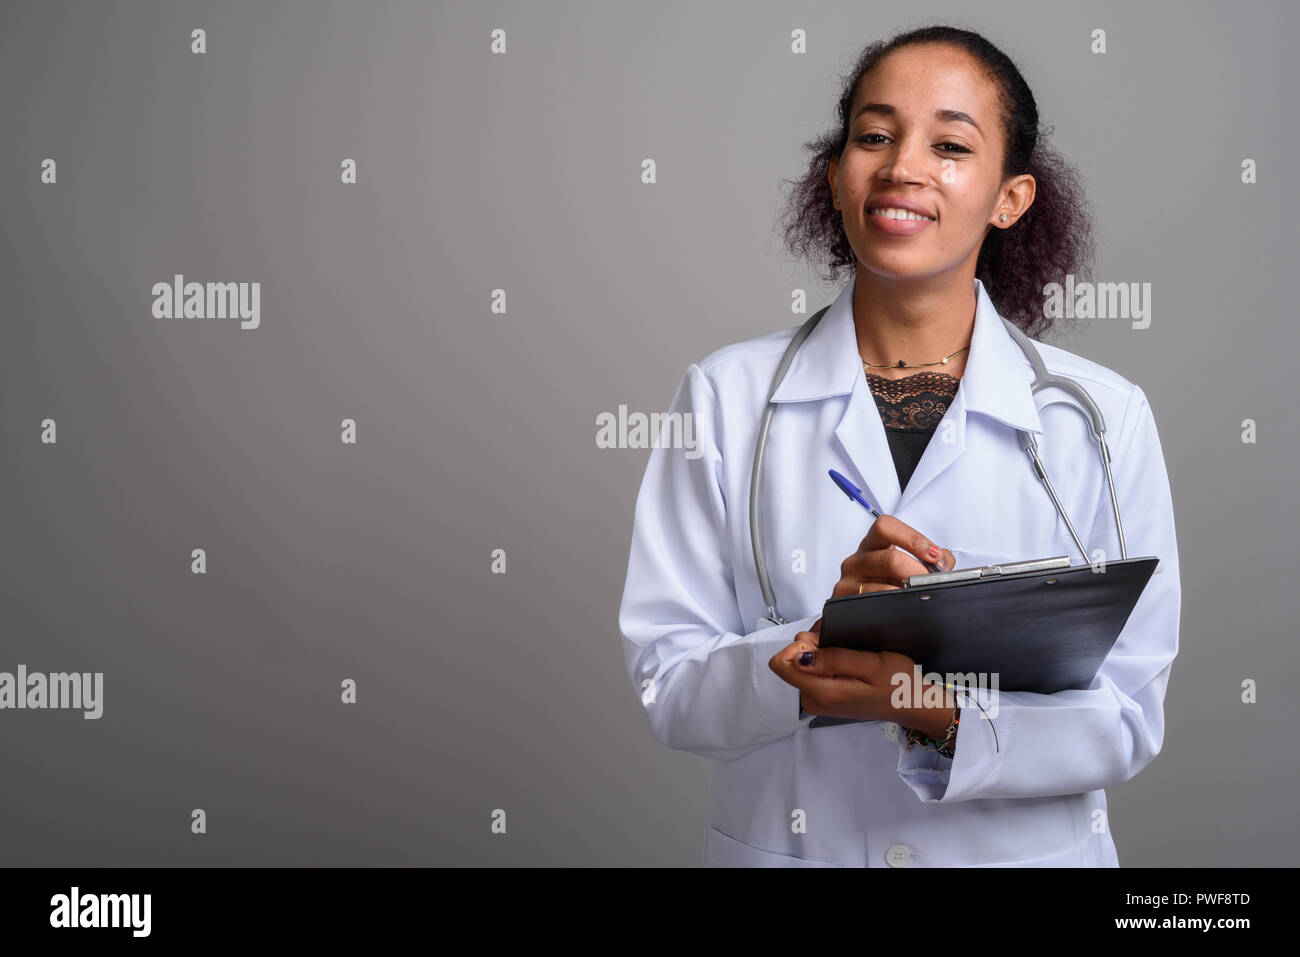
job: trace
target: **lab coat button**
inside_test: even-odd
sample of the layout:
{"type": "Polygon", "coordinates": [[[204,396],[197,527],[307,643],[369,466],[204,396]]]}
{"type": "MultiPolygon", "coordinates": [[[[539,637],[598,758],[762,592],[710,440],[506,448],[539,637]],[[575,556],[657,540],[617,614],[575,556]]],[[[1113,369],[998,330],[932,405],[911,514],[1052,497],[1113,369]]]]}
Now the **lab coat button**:
{"type": "Polygon", "coordinates": [[[882,727],[882,733],[892,741],[897,742],[900,728],[898,724],[891,722],[885,722],[882,727]]]}
{"type": "Polygon", "coordinates": [[[910,860],[910,853],[906,847],[902,845],[896,844],[888,848],[885,855],[886,860],[889,865],[893,867],[907,867],[910,860]]]}

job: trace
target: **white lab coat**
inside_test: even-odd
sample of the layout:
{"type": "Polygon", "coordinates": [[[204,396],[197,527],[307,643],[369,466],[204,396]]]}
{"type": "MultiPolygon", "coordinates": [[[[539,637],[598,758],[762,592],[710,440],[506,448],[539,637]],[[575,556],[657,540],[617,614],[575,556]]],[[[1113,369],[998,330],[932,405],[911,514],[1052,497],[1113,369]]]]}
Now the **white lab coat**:
{"type": "Polygon", "coordinates": [[[1032,431],[1057,492],[1093,558],[1120,558],[1110,499],[1095,442],[1076,401],[1055,386],[1031,395],[1032,369],[976,279],[977,311],[967,363],[958,392],[903,493],[855,345],[851,280],[798,352],[778,392],[765,463],[761,522],[778,609],[792,624],[756,628],[765,607],[753,562],[748,520],[750,476],[757,429],[775,367],[795,330],[791,328],[722,348],[688,367],[669,411],[693,413],[695,449],[653,447],[640,490],[619,621],[629,675],[659,742],[715,760],[710,815],[702,846],[706,866],[1118,866],[1103,788],[1131,779],[1157,755],[1164,737],[1163,702],[1179,632],[1181,586],[1169,482],[1153,415],[1142,390],[1111,370],[1050,344],[1037,345],[1049,371],[1074,377],[1090,392],[1105,418],[1128,554],[1162,560],[1091,687],[1049,695],[1001,691],[993,730],[973,706],[965,707],[954,758],[905,746],[905,735],[894,722],[877,721],[811,729],[795,688],[770,671],[769,658],[812,625],[873,520],[826,475],[834,467],[855,483],[881,512],[894,515],[955,554],[958,568],[1063,554],[1082,566],[1083,558],[1018,441],[1015,427],[1032,431]]]}

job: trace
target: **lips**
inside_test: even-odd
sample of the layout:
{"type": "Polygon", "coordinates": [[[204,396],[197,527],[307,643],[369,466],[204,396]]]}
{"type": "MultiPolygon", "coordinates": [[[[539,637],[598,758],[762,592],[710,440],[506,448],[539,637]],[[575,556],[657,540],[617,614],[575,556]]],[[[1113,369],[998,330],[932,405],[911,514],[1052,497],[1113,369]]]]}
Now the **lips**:
{"type": "MultiPolygon", "coordinates": [[[[912,237],[923,233],[936,224],[936,220],[909,213],[895,213],[869,212],[866,216],[867,228],[880,235],[892,237],[912,237]]],[[[902,207],[878,206],[877,209],[899,209],[902,207]]]]}
{"type": "Polygon", "coordinates": [[[928,218],[932,220],[937,220],[937,214],[924,206],[900,197],[882,196],[869,201],[867,205],[867,214],[872,214],[878,210],[883,210],[891,208],[905,210],[928,218]]]}

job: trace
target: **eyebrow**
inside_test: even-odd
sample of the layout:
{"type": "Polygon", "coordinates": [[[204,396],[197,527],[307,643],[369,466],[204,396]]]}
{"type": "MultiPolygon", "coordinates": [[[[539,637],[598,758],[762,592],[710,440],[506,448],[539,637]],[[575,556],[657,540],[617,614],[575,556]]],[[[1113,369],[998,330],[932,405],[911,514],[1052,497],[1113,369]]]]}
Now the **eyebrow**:
{"type": "MultiPolygon", "coordinates": [[[[958,110],[946,109],[939,109],[934,112],[934,116],[938,119],[945,121],[965,122],[973,126],[982,136],[982,131],[976,122],[966,113],[958,110]]],[[[864,113],[874,113],[891,116],[897,112],[893,106],[883,103],[868,103],[863,105],[853,117],[854,122],[864,113]]]]}

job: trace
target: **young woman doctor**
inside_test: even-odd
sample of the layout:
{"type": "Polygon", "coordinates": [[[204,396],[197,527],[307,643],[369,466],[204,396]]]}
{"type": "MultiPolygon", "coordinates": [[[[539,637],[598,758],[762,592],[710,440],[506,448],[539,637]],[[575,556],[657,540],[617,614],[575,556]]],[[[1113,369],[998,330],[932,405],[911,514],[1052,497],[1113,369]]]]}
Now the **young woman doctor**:
{"type": "Polygon", "coordinates": [[[1062,555],[1084,560],[1016,436],[1032,432],[1058,497],[1097,566],[1122,555],[1106,478],[1088,421],[1064,389],[1031,392],[1032,368],[999,317],[1036,336],[1044,330],[1043,287],[1087,268],[1090,230],[1080,189],[1069,167],[1040,139],[1034,98],[1013,62],[977,33],[930,26],[866,48],[844,88],[835,129],[815,143],[808,175],[795,186],[786,232],[791,248],[851,271],[848,283],[798,351],[775,394],[763,479],[762,541],[778,604],[791,623],[758,627],[767,607],[755,572],[747,510],[755,440],[774,372],[794,332],[789,329],[720,349],[688,369],[670,409],[693,417],[697,448],[653,448],[638,498],[620,624],[628,669],[657,740],[715,760],[711,815],[704,842],[705,864],[728,866],[1118,866],[1103,787],[1132,779],[1162,748],[1164,692],[1178,645],[1180,582],[1171,495],[1154,419],[1143,390],[1113,371],[1058,347],[1037,344],[1047,369],[1084,385],[1104,415],[1128,554],[1162,560],[1091,687],[1052,694],[1001,691],[992,703],[943,688],[895,708],[891,675],[913,673],[906,655],[818,648],[819,611],[827,597],[896,588],[931,562],[947,569],[1062,555]],[[875,521],[829,481],[831,467],[848,477],[883,515],[875,521]],[[818,714],[857,721],[810,729],[818,714]]]}

